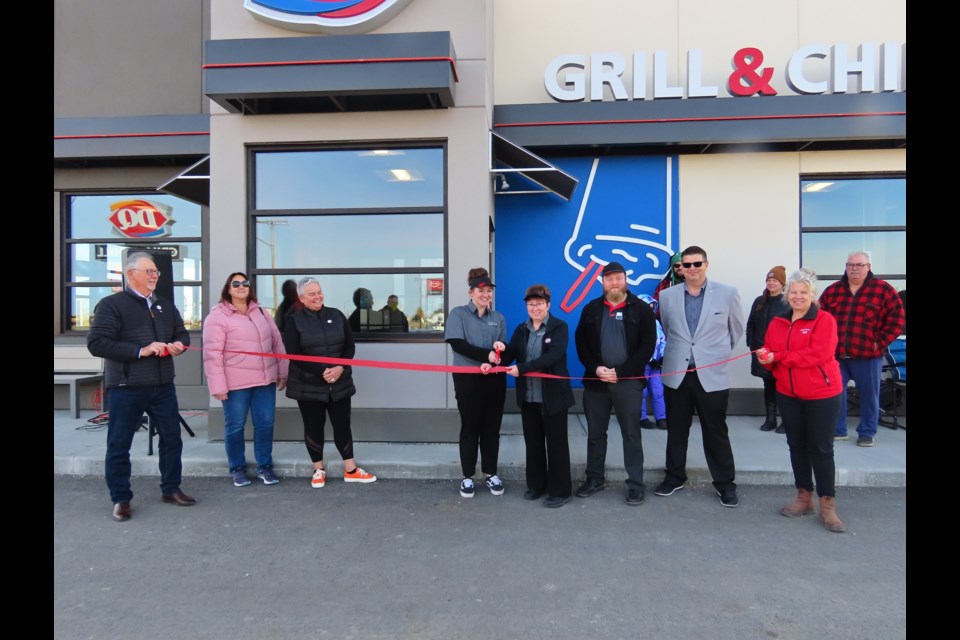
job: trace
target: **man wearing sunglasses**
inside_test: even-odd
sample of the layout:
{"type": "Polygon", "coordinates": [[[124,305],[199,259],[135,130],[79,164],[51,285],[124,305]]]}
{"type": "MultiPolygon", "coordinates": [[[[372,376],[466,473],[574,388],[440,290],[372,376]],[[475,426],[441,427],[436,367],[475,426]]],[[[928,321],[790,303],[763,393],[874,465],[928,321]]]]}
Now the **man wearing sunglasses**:
{"type": "Polygon", "coordinates": [[[873,447],[879,416],[879,396],[884,350],[905,331],[905,316],[900,298],[894,287],[885,281],[875,277],[871,270],[871,256],[869,251],[853,251],[848,255],[844,274],[839,281],[825,288],[818,301],[820,307],[835,317],[838,327],[838,342],[836,356],[840,364],[842,380],[841,412],[834,436],[834,440],[847,440],[847,386],[850,379],[854,379],[860,398],[860,417],[856,430],[858,434],[857,445],[863,447],[873,447]]]}
{"type": "Polygon", "coordinates": [[[182,445],[179,410],[174,381],[175,372],[172,357],[183,353],[190,341],[181,316],[172,301],[157,296],[156,287],[161,274],[151,256],[145,252],[136,252],[129,255],[124,264],[126,288],[103,299],[96,305],[87,343],[90,353],[105,360],[105,382],[109,415],[104,473],[113,504],[112,519],[123,522],[131,518],[130,450],[135,433],[140,429],[144,412],[152,418],[159,436],[158,454],[161,477],[161,498],[164,503],[189,507],[197,501],[181,491],[182,445]]]}
{"type": "Polygon", "coordinates": [[[700,423],[705,457],[721,504],[726,507],[736,507],[740,504],[736,491],[734,458],[728,434],[726,415],[729,393],[729,360],[734,347],[743,335],[745,323],[738,290],[734,287],[707,279],[708,262],[706,251],[698,246],[689,246],[681,252],[684,282],[660,291],[661,322],[666,338],[662,378],[666,400],[668,430],[665,479],[654,491],[659,496],[668,496],[683,488],[687,479],[686,463],[689,434],[695,408],[700,423]]]}

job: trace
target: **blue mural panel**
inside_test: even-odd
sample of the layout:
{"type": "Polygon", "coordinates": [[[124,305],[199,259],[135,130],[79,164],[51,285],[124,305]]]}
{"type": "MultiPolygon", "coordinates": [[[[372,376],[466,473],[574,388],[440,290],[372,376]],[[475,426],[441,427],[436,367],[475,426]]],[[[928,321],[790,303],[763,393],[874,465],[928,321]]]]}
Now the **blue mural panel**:
{"type": "Polygon", "coordinates": [[[636,294],[651,294],[668,270],[670,256],[681,248],[679,244],[678,156],[653,156],[649,157],[545,158],[578,179],[579,185],[570,203],[552,195],[498,195],[496,201],[495,308],[507,317],[509,338],[515,326],[527,318],[523,295],[529,284],[544,283],[551,289],[550,313],[564,319],[570,326],[571,338],[568,350],[568,364],[573,377],[583,376],[583,368],[576,355],[573,334],[585,302],[601,295],[600,272],[606,263],[616,261],[624,265],[630,290],[636,294]]]}

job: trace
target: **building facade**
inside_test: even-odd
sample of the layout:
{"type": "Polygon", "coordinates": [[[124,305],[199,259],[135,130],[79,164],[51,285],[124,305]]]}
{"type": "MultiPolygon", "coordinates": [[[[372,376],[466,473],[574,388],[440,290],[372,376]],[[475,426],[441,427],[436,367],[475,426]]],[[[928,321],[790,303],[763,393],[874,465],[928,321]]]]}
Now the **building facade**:
{"type": "MultiPolygon", "coordinates": [[[[140,247],[169,255],[174,297],[199,347],[202,322],[229,272],[250,272],[262,306],[275,308],[283,281],[312,274],[323,283],[327,304],[360,318],[357,359],[445,366],[452,359],[442,335],[446,311],[467,301],[466,274],[471,267],[486,266],[497,284],[495,305],[513,327],[526,318],[521,293],[530,283],[547,283],[553,292],[552,311],[575,326],[583,302],[600,294],[597,266],[614,259],[626,264],[633,291],[649,294],[664,274],[672,253],[694,243],[709,251],[710,277],[739,287],[745,313],[772,265],[815,268],[824,287],[840,276],[849,250],[872,250],[874,272],[902,290],[906,285],[906,21],[903,1],[833,3],[797,0],[758,9],[746,1],[604,2],[584,16],[582,5],[564,0],[439,0],[312,2],[308,14],[293,0],[88,0],[55,4],[55,232],[54,343],[82,342],[96,302],[120,285],[123,252],[140,247]],[[388,296],[395,296],[409,324],[404,332],[389,321],[388,296]]],[[[365,440],[455,440],[459,422],[449,373],[356,367],[355,435],[365,440]]],[[[176,361],[181,407],[209,410],[212,437],[222,428],[222,411],[205,387],[199,350],[176,361]]],[[[761,412],[760,387],[745,356],[733,376],[732,413],[761,412]]],[[[303,436],[295,403],[280,397],[276,438],[298,440],[303,436]]],[[[572,375],[582,373],[571,350],[572,375]]]]}

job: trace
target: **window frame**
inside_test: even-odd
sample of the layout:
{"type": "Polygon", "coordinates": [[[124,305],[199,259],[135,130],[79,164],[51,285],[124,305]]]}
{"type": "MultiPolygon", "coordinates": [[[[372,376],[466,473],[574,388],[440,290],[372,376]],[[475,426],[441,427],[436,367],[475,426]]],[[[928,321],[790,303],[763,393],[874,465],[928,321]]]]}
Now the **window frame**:
{"type": "MultiPolygon", "coordinates": [[[[323,284],[323,276],[363,275],[434,275],[441,272],[444,282],[441,305],[443,318],[447,318],[449,305],[449,248],[448,235],[449,221],[448,166],[449,152],[447,139],[426,139],[383,142],[369,140],[327,144],[309,143],[251,144],[246,146],[247,162],[247,273],[253,278],[275,276],[279,279],[296,279],[306,276],[316,277],[323,284]],[[281,209],[257,209],[257,155],[264,152],[365,151],[375,149],[400,150],[417,149],[439,149],[442,154],[442,204],[437,206],[397,207],[356,207],[281,209]],[[405,215],[406,214],[436,214],[441,216],[442,250],[442,265],[430,267],[330,267],[260,268],[256,267],[258,244],[256,225],[259,218],[280,217],[354,216],[405,215]]],[[[443,342],[445,331],[412,332],[362,331],[353,335],[355,342],[443,342]]],[[[349,316],[353,309],[341,309],[345,316],[349,316]]],[[[275,294],[279,302],[279,290],[275,294]]]]}

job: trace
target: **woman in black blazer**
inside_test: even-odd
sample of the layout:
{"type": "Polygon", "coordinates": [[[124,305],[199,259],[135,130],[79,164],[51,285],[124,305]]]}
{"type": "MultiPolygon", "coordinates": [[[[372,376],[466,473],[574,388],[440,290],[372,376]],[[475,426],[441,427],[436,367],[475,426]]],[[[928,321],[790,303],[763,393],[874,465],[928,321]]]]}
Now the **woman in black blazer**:
{"type": "MultiPolygon", "coordinates": [[[[521,411],[526,453],[526,479],[528,488],[524,496],[527,500],[535,500],[547,493],[544,506],[553,508],[562,506],[571,498],[572,486],[567,428],[568,410],[575,402],[570,383],[566,360],[569,332],[566,322],[549,314],[550,304],[550,289],[544,285],[536,284],[527,288],[525,298],[529,319],[517,326],[502,358],[501,365],[516,361],[514,365],[507,367],[507,374],[516,377],[517,401],[521,411]],[[556,375],[558,379],[523,375],[530,372],[537,372],[556,375]]],[[[488,370],[492,365],[483,366],[488,370]]]]}

